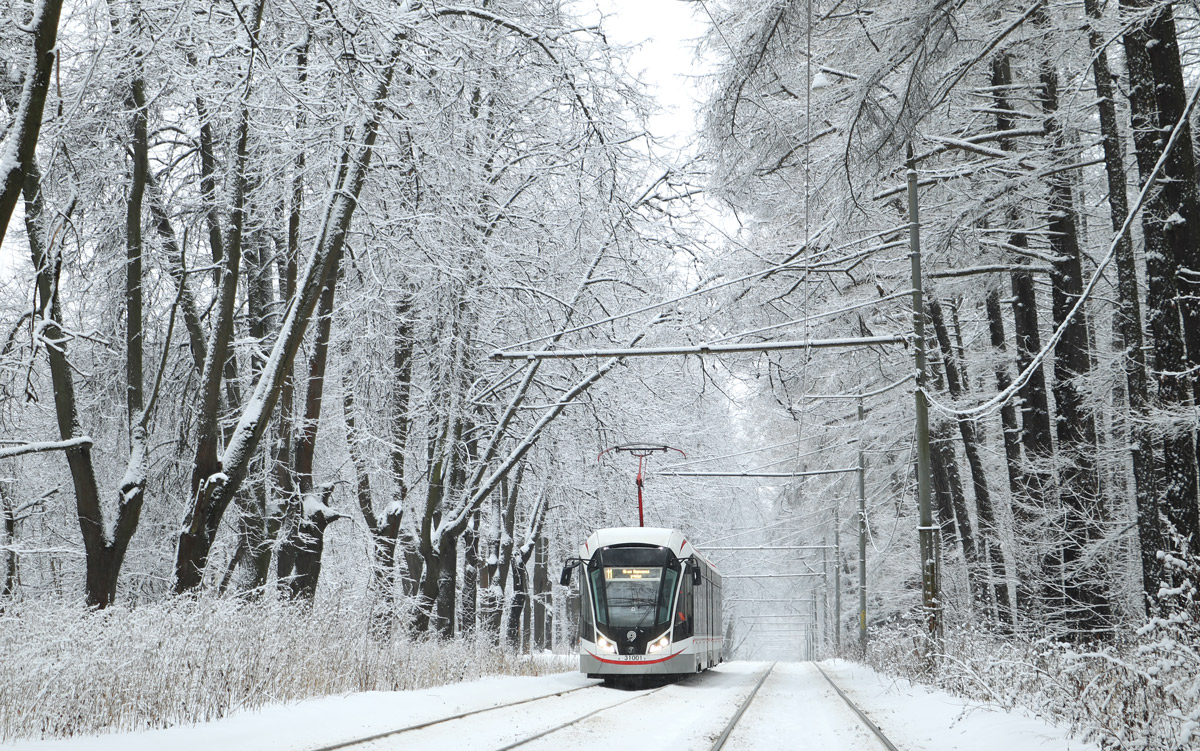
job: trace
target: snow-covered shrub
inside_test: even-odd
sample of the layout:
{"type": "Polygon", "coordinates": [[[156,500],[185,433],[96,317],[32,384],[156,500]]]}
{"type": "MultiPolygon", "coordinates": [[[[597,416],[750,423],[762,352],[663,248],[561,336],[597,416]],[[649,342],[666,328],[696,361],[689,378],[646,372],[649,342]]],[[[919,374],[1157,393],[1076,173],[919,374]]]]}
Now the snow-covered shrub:
{"type": "Polygon", "coordinates": [[[1022,709],[1055,723],[1071,726],[1081,737],[1106,749],[1139,749],[1167,751],[1197,748],[1197,691],[1200,686],[1200,663],[1196,650],[1199,635],[1193,620],[1173,618],[1153,621],[1129,641],[1086,646],[1013,635],[1002,635],[965,625],[949,626],[932,662],[923,658],[924,635],[914,624],[873,631],[867,661],[878,670],[935,685],[954,694],[1010,709],[1022,709]],[[1191,635],[1180,633],[1187,626],[1191,635]]]}
{"type": "Polygon", "coordinates": [[[424,640],[398,635],[385,639],[370,636],[370,610],[365,602],[322,602],[303,607],[276,602],[250,603],[228,600],[182,598],[131,608],[115,606],[103,611],[87,611],[75,604],[29,601],[7,608],[0,619],[0,741],[158,727],[215,719],[235,710],[254,708],[269,703],[372,690],[386,691],[427,687],[498,674],[537,675],[564,670],[563,663],[552,656],[535,659],[495,647],[494,639],[424,640]]]}

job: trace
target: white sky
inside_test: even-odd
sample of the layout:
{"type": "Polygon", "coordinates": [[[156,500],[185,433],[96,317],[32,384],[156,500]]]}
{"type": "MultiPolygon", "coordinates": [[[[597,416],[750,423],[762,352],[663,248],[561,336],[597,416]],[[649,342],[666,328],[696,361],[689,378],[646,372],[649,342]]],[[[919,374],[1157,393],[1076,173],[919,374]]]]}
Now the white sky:
{"type": "Polygon", "coordinates": [[[657,98],[664,109],[651,117],[650,131],[659,138],[674,140],[679,147],[693,143],[700,92],[697,77],[707,72],[696,56],[696,41],[705,32],[706,21],[699,3],[680,0],[579,0],[578,7],[581,13],[589,17],[602,12],[605,16],[603,27],[611,43],[640,46],[632,52],[629,68],[646,86],[647,93],[657,98]]]}

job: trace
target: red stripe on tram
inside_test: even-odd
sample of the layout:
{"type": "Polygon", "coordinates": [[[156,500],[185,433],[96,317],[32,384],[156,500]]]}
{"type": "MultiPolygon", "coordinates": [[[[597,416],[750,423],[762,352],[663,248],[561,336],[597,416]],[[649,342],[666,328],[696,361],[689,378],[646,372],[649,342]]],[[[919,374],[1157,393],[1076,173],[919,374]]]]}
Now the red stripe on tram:
{"type": "Polygon", "coordinates": [[[667,657],[655,660],[642,660],[634,661],[606,659],[587,650],[585,650],[589,655],[602,662],[607,664],[624,665],[647,665],[660,663],[672,659],[685,651],[686,647],[677,652],[667,657]]]}

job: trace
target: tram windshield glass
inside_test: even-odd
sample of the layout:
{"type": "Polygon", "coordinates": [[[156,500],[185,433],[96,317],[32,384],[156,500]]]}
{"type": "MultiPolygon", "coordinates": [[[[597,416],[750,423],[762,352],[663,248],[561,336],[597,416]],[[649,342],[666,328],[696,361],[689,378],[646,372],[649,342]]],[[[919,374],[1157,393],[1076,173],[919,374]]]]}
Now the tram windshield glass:
{"type": "Polygon", "coordinates": [[[649,627],[669,620],[671,604],[678,578],[678,565],[667,561],[668,551],[657,548],[609,548],[602,553],[602,565],[590,572],[592,589],[595,594],[597,619],[600,624],[616,628],[632,628],[649,627]]]}

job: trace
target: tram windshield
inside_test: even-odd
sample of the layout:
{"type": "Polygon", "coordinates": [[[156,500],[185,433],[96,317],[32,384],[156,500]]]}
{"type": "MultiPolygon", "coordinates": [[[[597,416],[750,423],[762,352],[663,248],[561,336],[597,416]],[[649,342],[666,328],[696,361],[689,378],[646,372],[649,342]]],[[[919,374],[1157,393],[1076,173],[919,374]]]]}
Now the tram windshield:
{"type": "Polygon", "coordinates": [[[642,628],[669,621],[671,604],[678,578],[678,564],[672,565],[667,559],[668,551],[656,548],[618,548],[605,550],[602,555],[602,565],[590,572],[592,589],[595,594],[597,619],[600,624],[616,628],[642,628]]]}

